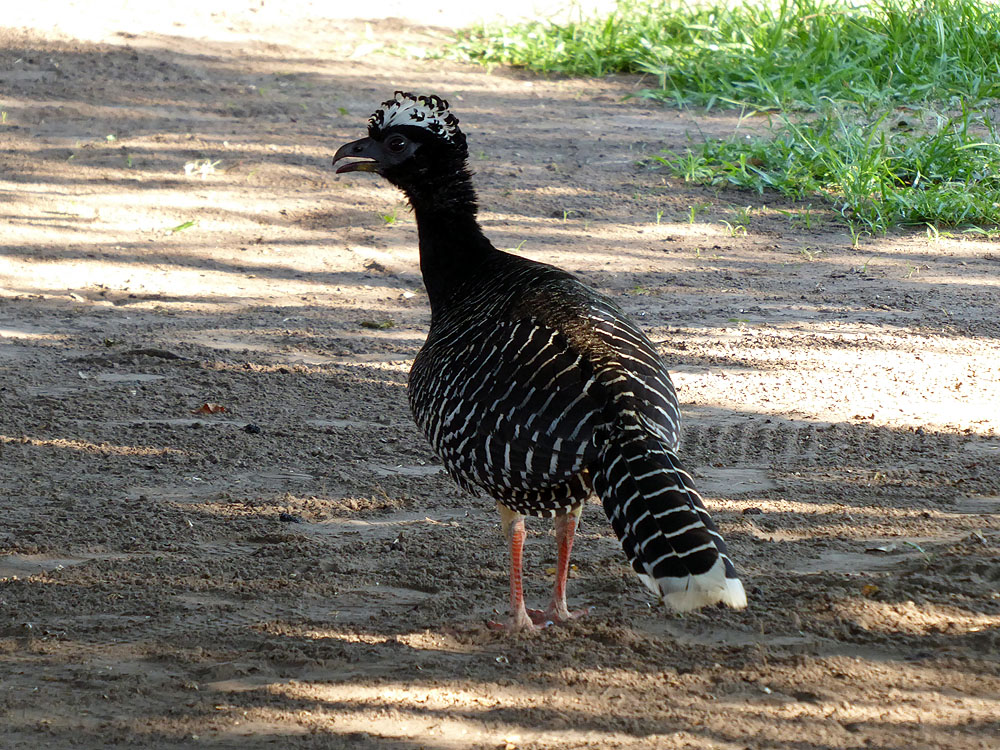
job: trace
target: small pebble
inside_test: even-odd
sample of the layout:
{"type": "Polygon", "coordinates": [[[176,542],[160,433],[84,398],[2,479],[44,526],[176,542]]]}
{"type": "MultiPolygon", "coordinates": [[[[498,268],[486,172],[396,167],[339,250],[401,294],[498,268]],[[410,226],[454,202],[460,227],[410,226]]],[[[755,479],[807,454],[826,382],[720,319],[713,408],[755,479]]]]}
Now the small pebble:
{"type": "Polygon", "coordinates": [[[261,434],[262,428],[258,425],[254,423],[249,423],[242,428],[244,432],[253,435],[261,434]]]}
{"type": "Polygon", "coordinates": [[[292,514],[285,512],[281,512],[278,517],[280,522],[287,523],[302,523],[303,519],[299,515],[292,514]]]}

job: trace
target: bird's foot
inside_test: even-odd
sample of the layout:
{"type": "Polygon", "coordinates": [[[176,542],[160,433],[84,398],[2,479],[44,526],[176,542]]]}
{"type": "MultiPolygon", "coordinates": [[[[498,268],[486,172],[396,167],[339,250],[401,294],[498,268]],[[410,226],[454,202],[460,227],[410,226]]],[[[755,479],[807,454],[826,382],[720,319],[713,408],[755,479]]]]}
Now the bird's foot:
{"type": "Polygon", "coordinates": [[[543,629],[552,625],[554,622],[545,618],[544,613],[540,610],[534,610],[528,609],[519,614],[521,616],[513,615],[507,622],[491,621],[487,621],[487,627],[493,630],[513,632],[528,632],[543,629]]]}
{"type": "Polygon", "coordinates": [[[564,603],[561,606],[551,605],[543,612],[539,610],[529,610],[529,613],[533,612],[537,612],[541,618],[551,623],[562,623],[571,621],[587,615],[596,609],[592,606],[576,610],[568,610],[564,603]]]}
{"type": "Polygon", "coordinates": [[[533,631],[544,629],[553,625],[568,622],[580,618],[592,612],[596,608],[592,607],[569,611],[565,606],[559,607],[551,606],[545,610],[535,609],[525,609],[523,613],[513,616],[506,622],[490,621],[486,624],[490,629],[517,632],[533,631]]]}
{"type": "Polygon", "coordinates": [[[548,610],[529,609],[522,606],[520,609],[513,609],[507,622],[491,621],[487,623],[490,628],[496,630],[503,630],[511,632],[526,632],[544,629],[555,624],[556,620],[553,619],[548,610]]]}

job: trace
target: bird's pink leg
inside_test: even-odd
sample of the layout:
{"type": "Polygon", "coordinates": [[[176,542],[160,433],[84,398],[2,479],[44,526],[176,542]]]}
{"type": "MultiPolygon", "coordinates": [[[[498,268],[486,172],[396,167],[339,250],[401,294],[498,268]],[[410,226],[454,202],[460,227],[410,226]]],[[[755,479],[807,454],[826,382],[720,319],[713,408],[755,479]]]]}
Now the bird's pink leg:
{"type": "Polygon", "coordinates": [[[495,629],[504,629],[512,631],[529,630],[535,629],[536,625],[529,615],[524,603],[522,579],[523,548],[525,536],[524,520],[522,516],[500,505],[502,523],[509,547],[510,563],[509,571],[510,589],[510,620],[506,623],[490,622],[489,626],[495,629]]]}
{"type": "Polygon", "coordinates": [[[555,518],[557,542],[557,556],[556,577],[551,601],[546,610],[527,609],[524,602],[522,577],[525,530],[524,520],[521,515],[499,504],[505,536],[508,542],[510,558],[510,618],[507,623],[489,622],[490,628],[514,631],[533,630],[556,623],[571,620],[588,613],[591,608],[569,612],[566,602],[566,586],[574,537],[582,507],[555,518]]]}
{"type": "Polygon", "coordinates": [[[547,620],[554,622],[560,622],[576,618],[586,614],[590,609],[579,610],[572,612],[568,610],[566,602],[566,587],[570,563],[570,557],[579,517],[582,510],[582,506],[574,511],[556,517],[555,524],[557,543],[557,558],[556,575],[551,602],[545,611],[544,615],[547,620]]]}

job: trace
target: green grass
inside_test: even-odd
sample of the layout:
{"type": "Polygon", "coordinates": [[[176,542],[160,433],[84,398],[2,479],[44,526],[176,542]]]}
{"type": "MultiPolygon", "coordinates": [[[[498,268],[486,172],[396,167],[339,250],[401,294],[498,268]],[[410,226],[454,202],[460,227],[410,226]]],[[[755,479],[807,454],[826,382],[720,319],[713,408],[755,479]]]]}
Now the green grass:
{"type": "Polygon", "coordinates": [[[182,223],[167,230],[169,233],[174,234],[179,232],[190,228],[196,225],[198,223],[194,220],[189,220],[182,223]]]}
{"type": "MultiPolygon", "coordinates": [[[[856,5],[847,0],[749,0],[729,6],[718,0],[697,3],[620,0],[613,14],[560,24],[542,21],[508,27],[480,26],[462,32],[451,49],[460,56],[487,64],[506,64],[548,72],[595,76],[621,71],[650,75],[657,85],[638,94],[676,106],[731,107],[779,113],[769,138],[732,137],[692,146],[685,154],[669,153],[654,159],[688,181],[760,192],[775,191],[794,200],[821,200],[834,206],[849,226],[855,242],[864,234],[881,234],[896,226],[1000,228],[1000,158],[997,135],[988,118],[978,112],[1000,97],[1000,4],[985,0],[878,0],[856,5]],[[916,129],[895,127],[901,106],[938,114],[916,129]]],[[[725,222],[733,233],[747,231],[747,221],[725,222]]],[[[805,219],[795,216],[799,225],[812,224],[808,210],[805,219]]],[[[692,224],[703,207],[690,207],[692,224]]]]}
{"type": "Polygon", "coordinates": [[[797,201],[817,197],[832,203],[856,233],[881,234],[896,226],[924,225],[957,227],[1000,224],[1000,150],[995,129],[988,117],[965,111],[951,118],[938,115],[930,126],[914,129],[895,127],[886,116],[865,116],[853,111],[831,106],[819,116],[806,122],[785,117],[768,138],[734,137],[697,144],[682,154],[667,152],[654,159],[687,181],[748,189],[763,193],[770,190],[797,201]]]}
{"type": "Polygon", "coordinates": [[[452,50],[464,58],[488,64],[506,64],[541,71],[594,76],[615,72],[650,73],[659,84],[640,93],[682,106],[741,106],[816,109],[825,98],[862,103],[887,98],[902,102],[978,100],[1000,96],[1000,7],[983,0],[879,0],[856,7],[845,0],[782,0],[776,3],[748,2],[730,7],[715,0],[700,4],[646,0],[620,0],[616,10],[606,17],[590,17],[563,24],[539,21],[508,27],[481,25],[461,32],[452,50]]]}

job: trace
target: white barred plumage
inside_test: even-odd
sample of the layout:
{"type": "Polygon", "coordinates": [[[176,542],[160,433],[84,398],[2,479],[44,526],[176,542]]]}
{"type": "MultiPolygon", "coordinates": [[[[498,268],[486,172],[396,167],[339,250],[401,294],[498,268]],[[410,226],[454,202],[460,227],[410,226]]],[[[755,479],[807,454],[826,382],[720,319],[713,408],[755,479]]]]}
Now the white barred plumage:
{"type": "Polygon", "coordinates": [[[443,99],[399,93],[372,116],[369,138],[343,146],[334,160],[355,155],[375,162],[338,169],[376,171],[406,192],[417,216],[422,271],[432,310],[431,330],[410,371],[409,398],[414,418],[460,487],[498,501],[511,550],[511,628],[520,629],[573,617],[565,603],[565,582],[576,519],[587,496],[596,491],[630,564],[643,582],[674,609],[685,610],[719,602],[738,608],[746,605],[745,594],[724,542],[679,458],[680,414],[673,385],[657,350],[616,304],[562,270],[494,249],[475,220],[475,196],[466,166],[465,138],[443,99]],[[521,593],[522,515],[555,517],[559,551],[553,599],[545,613],[526,610],[521,593]]]}

